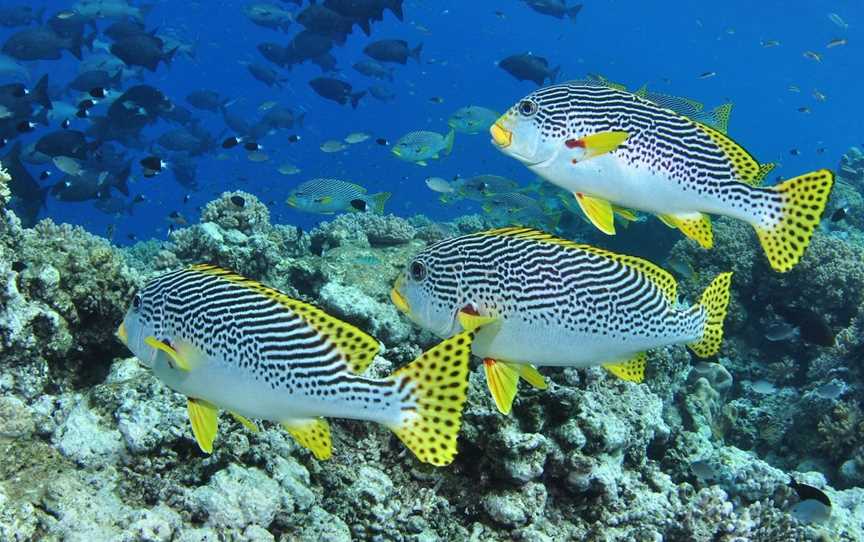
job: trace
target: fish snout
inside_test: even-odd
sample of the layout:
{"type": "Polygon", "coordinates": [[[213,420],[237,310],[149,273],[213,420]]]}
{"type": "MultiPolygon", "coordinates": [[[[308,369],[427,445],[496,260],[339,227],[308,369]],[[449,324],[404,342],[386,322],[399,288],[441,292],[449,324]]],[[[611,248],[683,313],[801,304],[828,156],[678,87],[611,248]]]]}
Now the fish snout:
{"type": "Polygon", "coordinates": [[[512,132],[503,127],[500,119],[490,127],[490,133],[492,137],[492,142],[501,149],[505,148],[511,145],[512,141],[512,132]]]}

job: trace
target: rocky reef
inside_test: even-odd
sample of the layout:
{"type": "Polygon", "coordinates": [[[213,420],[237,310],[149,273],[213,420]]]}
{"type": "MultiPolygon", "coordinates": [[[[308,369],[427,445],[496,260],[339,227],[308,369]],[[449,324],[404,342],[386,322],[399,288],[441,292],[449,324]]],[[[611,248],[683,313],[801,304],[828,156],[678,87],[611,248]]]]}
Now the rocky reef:
{"type": "Polygon", "coordinates": [[[472,372],[457,460],[440,470],[420,463],[385,429],[368,423],[333,420],[334,457],[320,462],[272,423],[253,434],[225,415],[212,456],[202,454],[191,436],[184,401],[138,364],[112,335],[134,289],[152,275],[190,263],[209,262],[226,266],[311,302],[377,336],[386,347],[368,371],[383,376],[436,342],[406,321],[388,302],[388,289],[403,266],[428,242],[487,226],[481,216],[438,225],[426,219],[346,213],[306,233],[293,226],[271,224],[267,208],[249,193],[231,192],[206,205],[200,223],[174,232],[167,243],[147,242],[122,250],[80,229],[45,221],[27,230],[6,210],[0,230],[0,472],[0,540],[296,541],[571,540],[860,540],[864,531],[864,450],[861,373],[864,279],[861,249],[836,235],[818,234],[800,267],[787,275],[771,274],[747,229],[721,220],[716,227],[717,249],[707,253],[682,240],[672,252],[696,270],[681,282],[684,293],[694,298],[717,271],[735,270],[735,293],[721,363],[693,363],[683,347],[651,352],[650,376],[643,385],[621,382],[600,369],[547,371],[549,390],[520,390],[511,416],[499,415],[488,393],[481,367],[472,372]],[[837,335],[836,347],[767,342],[761,331],[779,303],[811,307],[825,315],[837,335]],[[790,512],[799,499],[788,483],[793,479],[823,489],[834,503],[830,521],[811,524],[790,512]],[[760,380],[771,381],[774,393],[752,386],[760,380]],[[827,394],[825,386],[833,383],[841,392],[827,394]]]}

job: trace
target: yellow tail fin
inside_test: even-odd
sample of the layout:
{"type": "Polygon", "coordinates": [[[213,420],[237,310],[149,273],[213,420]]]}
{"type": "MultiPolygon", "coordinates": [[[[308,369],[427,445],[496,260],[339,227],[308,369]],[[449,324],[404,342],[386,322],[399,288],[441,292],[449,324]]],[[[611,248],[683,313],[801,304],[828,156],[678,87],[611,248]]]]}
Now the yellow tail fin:
{"type": "Polygon", "coordinates": [[[723,325],[727,312],[730,296],[730,291],[732,272],[726,272],[718,275],[702,294],[699,304],[705,311],[707,315],[703,330],[702,336],[699,341],[688,345],[691,350],[698,356],[703,358],[715,355],[719,350],[723,336],[723,325]]]}
{"type": "Polygon", "coordinates": [[[457,454],[457,438],[461,423],[462,409],[467,397],[469,364],[474,333],[465,331],[440,343],[423,354],[410,364],[394,372],[392,378],[400,380],[399,389],[410,389],[403,410],[406,414],[401,423],[389,427],[405,445],[422,461],[438,466],[449,465],[457,454]]]}
{"type": "Polygon", "coordinates": [[[768,190],[780,196],[779,201],[767,199],[766,209],[762,214],[762,221],[754,225],[762,247],[773,269],[780,272],[785,272],[793,268],[801,259],[823,214],[834,183],[834,176],[831,171],[823,169],[790,179],[768,190]]]}

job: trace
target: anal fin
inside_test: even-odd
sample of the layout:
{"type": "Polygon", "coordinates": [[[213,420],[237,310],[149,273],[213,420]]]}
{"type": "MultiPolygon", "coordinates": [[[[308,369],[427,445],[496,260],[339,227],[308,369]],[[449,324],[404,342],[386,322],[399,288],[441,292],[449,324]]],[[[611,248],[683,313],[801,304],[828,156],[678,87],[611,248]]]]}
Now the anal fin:
{"type": "Polygon", "coordinates": [[[332,443],[329,424],[324,418],[316,418],[315,419],[293,420],[286,420],[281,423],[282,426],[295,440],[299,444],[312,452],[316,459],[323,460],[329,459],[332,455],[332,443]]]}
{"type": "Polygon", "coordinates": [[[644,380],[645,370],[647,363],[647,356],[645,352],[642,352],[629,359],[624,361],[603,364],[602,366],[611,373],[624,380],[631,382],[640,383],[644,380]]]}
{"type": "Polygon", "coordinates": [[[216,407],[209,402],[199,399],[189,397],[187,400],[187,410],[194,436],[201,450],[207,454],[211,454],[213,449],[213,445],[218,429],[218,411],[216,407]]]}
{"type": "Polygon", "coordinates": [[[713,247],[713,232],[710,217],[702,213],[694,213],[691,215],[661,215],[660,219],[668,224],[672,224],[680,230],[687,237],[694,240],[704,249],[709,249],[713,247]]]}

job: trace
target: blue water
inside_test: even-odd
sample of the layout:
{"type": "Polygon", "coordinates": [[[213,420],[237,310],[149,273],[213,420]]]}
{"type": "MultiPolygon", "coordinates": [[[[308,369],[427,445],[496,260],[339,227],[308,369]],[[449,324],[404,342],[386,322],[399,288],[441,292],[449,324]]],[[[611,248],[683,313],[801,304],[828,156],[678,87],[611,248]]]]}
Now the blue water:
{"type": "MultiPolygon", "coordinates": [[[[361,76],[350,65],[365,58],[361,49],[375,39],[398,38],[423,45],[422,62],[395,67],[396,82],[390,85],[399,98],[386,104],[366,96],[357,110],[324,100],[313,92],[307,82],[321,73],[318,67],[309,63],[282,73],[289,80],[281,91],[254,80],[241,61],[270,65],[255,49],[263,41],[287,42],[302,27],[294,25],[288,34],[256,26],[243,15],[244,2],[161,2],[146,19],[147,26],[178,35],[197,46],[196,58],[177,57],[170,66],[161,65],[156,73],[145,72],[145,80],[182,105],[187,93],[206,87],[238,101],[231,111],[244,111],[254,121],[260,103],[270,100],[307,113],[303,129],[281,131],[260,141],[271,160],[261,163],[250,163],[241,150],[226,151],[227,160],[216,160],[216,153],[198,158],[198,180],[202,188],[183,203],[188,190],[176,184],[169,173],[143,180],[136,162],[147,153],[131,150],[136,163],[131,189],[150,200],[137,206],[134,216],[110,217],[96,210],[91,203],[63,203],[50,198],[44,216],[81,225],[101,235],[111,223],[116,225],[115,242],[128,243],[128,233],[140,239],[167,237],[167,213],[177,210],[194,223],[201,207],[224,190],[243,189],[271,203],[272,222],[295,224],[307,228],[328,217],[297,212],[283,203],[291,188],[312,177],[336,177],[358,182],[371,192],[388,191],[394,193],[386,209],[400,215],[423,213],[440,220],[479,210],[477,203],[463,202],[445,208],[424,184],[425,177],[492,173],[508,176],[527,184],[533,177],[522,165],[493,149],[487,135],[457,135],[453,154],[424,168],[397,159],[373,140],[381,136],[393,142],[409,130],[424,129],[446,133],[448,116],[459,107],[473,103],[501,111],[537,87],[533,82],[518,82],[495,64],[510,54],[531,51],[562,67],[563,78],[579,78],[595,72],[633,88],[647,83],[651,90],[694,98],[712,107],[730,99],[735,103],[729,134],[761,160],[781,163],[775,174],[788,177],[819,167],[835,167],[843,151],[862,142],[860,96],[864,95],[864,79],[860,75],[864,53],[864,5],[853,2],[746,2],[735,0],[723,3],[603,1],[587,2],[575,23],[538,14],[517,0],[494,2],[406,1],[404,23],[388,12],[367,37],[357,27],[344,46],[334,48],[342,77],[357,89],[387,83],[361,76]],[[326,139],[341,139],[354,130],[369,132],[374,138],[336,154],[324,154],[318,147],[326,139]],[[299,175],[283,176],[275,169],[287,160],[303,169],[299,175]],[[845,31],[828,19],[830,11],[838,14],[850,25],[845,31]],[[846,37],[849,45],[826,49],[829,40],[846,37]],[[803,57],[805,49],[821,53],[822,63],[803,57]],[[779,47],[763,48],[759,40],[780,40],[779,47]],[[814,88],[828,97],[824,103],[812,98],[814,88]],[[303,139],[294,145],[286,140],[293,132],[303,139]],[[433,95],[445,99],[440,105],[429,101],[433,95]],[[717,72],[715,77],[700,79],[704,72],[717,72]],[[800,93],[789,92],[789,85],[800,87],[800,93]],[[799,107],[810,107],[810,114],[799,113],[799,107]]],[[[60,61],[25,62],[34,80],[48,71],[53,85],[65,86],[77,71],[77,61],[65,51],[60,61]]],[[[219,114],[194,112],[219,138],[229,135],[219,114]]],[[[33,2],[51,13],[72,7],[71,2],[33,2]]],[[[144,133],[154,138],[177,125],[161,122],[144,133]]],[[[44,128],[22,139],[26,144],[48,131],[44,128]]],[[[15,29],[0,29],[1,42],[15,29]]],[[[34,176],[45,168],[32,166],[34,176]]],[[[46,185],[61,177],[58,171],[46,185]]],[[[291,10],[294,5],[274,2],[291,10]]]]}

